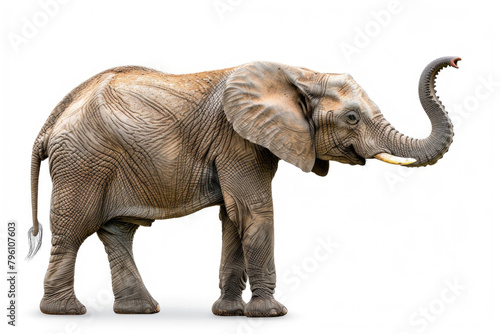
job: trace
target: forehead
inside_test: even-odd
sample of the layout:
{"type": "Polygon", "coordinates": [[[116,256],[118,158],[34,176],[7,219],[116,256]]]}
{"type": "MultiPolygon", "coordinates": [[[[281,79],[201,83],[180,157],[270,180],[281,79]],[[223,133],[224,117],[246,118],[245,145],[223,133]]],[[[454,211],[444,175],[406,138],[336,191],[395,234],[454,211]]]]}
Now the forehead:
{"type": "Polygon", "coordinates": [[[324,79],[325,79],[325,96],[334,97],[332,98],[343,100],[354,101],[358,103],[364,107],[376,107],[362,87],[356,82],[350,74],[327,74],[324,79]]]}
{"type": "Polygon", "coordinates": [[[328,74],[326,77],[326,95],[334,94],[340,97],[358,97],[361,95],[367,95],[364,91],[357,83],[350,74],[328,74]]]}

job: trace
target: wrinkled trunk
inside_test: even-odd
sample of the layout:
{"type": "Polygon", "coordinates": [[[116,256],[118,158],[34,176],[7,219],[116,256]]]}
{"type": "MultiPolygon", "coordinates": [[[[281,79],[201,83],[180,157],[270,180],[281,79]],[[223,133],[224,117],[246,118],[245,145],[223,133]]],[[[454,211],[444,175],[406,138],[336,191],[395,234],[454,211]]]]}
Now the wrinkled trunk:
{"type": "Polygon", "coordinates": [[[448,66],[452,66],[457,68],[457,62],[461,59],[454,57],[443,57],[431,62],[424,70],[420,78],[419,87],[419,95],[420,101],[432,124],[432,130],[430,135],[424,139],[415,139],[404,135],[398,131],[384,119],[380,124],[382,133],[379,139],[379,145],[386,148],[391,154],[395,156],[415,159],[416,161],[406,165],[409,167],[417,167],[431,165],[437,162],[448,150],[453,138],[453,126],[449,117],[443,105],[439,100],[435,88],[435,79],[439,71],[448,66]]]}

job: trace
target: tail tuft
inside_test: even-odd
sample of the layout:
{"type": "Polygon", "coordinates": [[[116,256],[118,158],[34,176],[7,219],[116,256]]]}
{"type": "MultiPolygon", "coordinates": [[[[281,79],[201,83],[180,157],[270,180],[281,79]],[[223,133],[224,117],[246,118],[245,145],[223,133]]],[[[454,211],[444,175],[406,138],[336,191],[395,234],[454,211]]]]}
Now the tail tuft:
{"type": "Polygon", "coordinates": [[[38,223],[38,233],[35,235],[33,235],[33,227],[30,228],[28,232],[29,251],[27,256],[26,256],[25,260],[28,261],[32,260],[40,248],[42,243],[42,239],[43,231],[42,224],[38,223]]]}

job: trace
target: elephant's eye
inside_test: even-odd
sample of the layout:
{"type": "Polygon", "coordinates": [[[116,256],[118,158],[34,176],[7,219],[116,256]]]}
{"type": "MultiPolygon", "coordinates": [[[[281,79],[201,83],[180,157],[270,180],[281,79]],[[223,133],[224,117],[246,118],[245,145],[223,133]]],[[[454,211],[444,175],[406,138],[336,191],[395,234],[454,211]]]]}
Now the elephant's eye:
{"type": "Polygon", "coordinates": [[[346,117],[346,122],[349,124],[354,125],[358,123],[359,122],[359,118],[358,114],[354,111],[351,111],[347,113],[345,117],[346,117]]]}

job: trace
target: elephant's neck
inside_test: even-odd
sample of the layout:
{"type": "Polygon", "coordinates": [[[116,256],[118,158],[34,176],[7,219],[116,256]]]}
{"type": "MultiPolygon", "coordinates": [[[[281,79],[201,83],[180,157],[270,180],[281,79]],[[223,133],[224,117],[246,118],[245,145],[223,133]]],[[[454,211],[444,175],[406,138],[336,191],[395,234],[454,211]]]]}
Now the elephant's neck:
{"type": "MultiPolygon", "coordinates": [[[[227,75],[223,75],[213,78],[212,72],[207,72],[207,77],[200,79],[210,84],[203,93],[204,97],[196,103],[182,120],[183,137],[193,153],[200,157],[203,157],[209,160],[213,159],[218,155],[223,153],[235,132],[225,116],[222,104],[222,97],[227,75]],[[218,79],[215,83],[212,80],[218,79]]],[[[206,73],[202,73],[197,76],[206,73]]]]}

